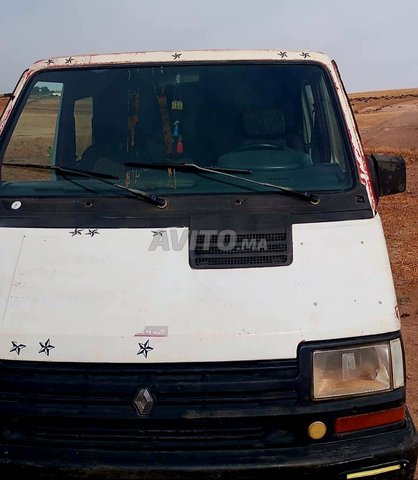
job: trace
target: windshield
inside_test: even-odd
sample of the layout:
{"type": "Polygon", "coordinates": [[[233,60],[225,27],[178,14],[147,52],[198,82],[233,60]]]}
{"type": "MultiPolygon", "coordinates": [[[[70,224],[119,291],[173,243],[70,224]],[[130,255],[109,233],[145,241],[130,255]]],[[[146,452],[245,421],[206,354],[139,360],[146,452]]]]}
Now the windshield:
{"type": "Polygon", "coordinates": [[[353,181],[350,155],[341,130],[342,126],[328,79],[322,67],[314,64],[214,64],[204,65],[151,66],[98,69],[81,69],[41,72],[32,79],[13,130],[4,138],[0,153],[1,169],[0,196],[85,196],[95,195],[118,196],[120,191],[93,178],[56,175],[56,171],[25,168],[25,164],[57,165],[64,168],[109,175],[120,185],[159,195],[259,192],[272,191],[255,182],[266,183],[304,191],[343,191],[352,187],[353,181]],[[245,177],[256,181],[251,183],[205,171],[175,168],[176,163],[187,163],[209,168],[247,170],[245,177]],[[173,164],[173,168],[152,168],[156,164],[173,164]],[[20,166],[9,167],[5,163],[16,163],[20,166]]]}

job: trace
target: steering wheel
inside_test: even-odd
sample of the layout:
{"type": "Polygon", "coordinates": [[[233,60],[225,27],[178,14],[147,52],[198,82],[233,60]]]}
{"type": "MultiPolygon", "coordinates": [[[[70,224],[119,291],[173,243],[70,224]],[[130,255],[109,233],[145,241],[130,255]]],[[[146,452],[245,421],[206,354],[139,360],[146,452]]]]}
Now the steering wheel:
{"type": "Polygon", "coordinates": [[[259,150],[283,150],[283,146],[279,144],[269,143],[264,142],[260,142],[258,143],[254,143],[243,145],[237,148],[236,151],[240,151],[259,150]]]}

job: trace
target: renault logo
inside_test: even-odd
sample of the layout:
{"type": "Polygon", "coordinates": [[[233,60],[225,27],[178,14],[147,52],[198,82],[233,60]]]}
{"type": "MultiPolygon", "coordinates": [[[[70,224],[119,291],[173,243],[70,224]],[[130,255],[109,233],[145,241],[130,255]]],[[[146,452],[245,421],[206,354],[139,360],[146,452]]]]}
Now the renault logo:
{"type": "Polygon", "coordinates": [[[138,415],[149,415],[154,405],[154,399],[150,391],[146,388],[142,388],[136,395],[134,399],[134,405],[138,415]]]}

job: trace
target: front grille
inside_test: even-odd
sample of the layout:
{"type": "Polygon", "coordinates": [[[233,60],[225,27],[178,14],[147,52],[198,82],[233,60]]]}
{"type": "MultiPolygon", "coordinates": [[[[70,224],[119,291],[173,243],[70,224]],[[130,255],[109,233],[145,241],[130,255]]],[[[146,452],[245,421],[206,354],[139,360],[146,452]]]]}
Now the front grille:
{"type": "Polygon", "coordinates": [[[223,268],[246,267],[276,266],[289,265],[292,260],[292,254],[291,229],[284,229],[280,231],[260,233],[223,233],[207,235],[199,234],[194,239],[192,231],[190,234],[189,245],[190,243],[189,257],[190,265],[194,268],[223,268]]]}
{"type": "Polygon", "coordinates": [[[42,447],[50,446],[68,448],[92,448],[108,450],[117,448],[127,451],[167,451],[216,450],[225,448],[229,450],[250,448],[255,449],[278,446],[284,447],[294,445],[297,441],[297,435],[288,425],[286,429],[278,428],[274,425],[245,425],[236,421],[212,422],[208,425],[202,422],[192,422],[187,426],[180,426],[175,423],[166,422],[160,425],[148,425],[147,421],[140,425],[135,425],[118,422],[107,421],[100,425],[95,422],[88,420],[79,425],[54,419],[53,423],[43,420],[35,419],[21,424],[15,423],[3,431],[3,438],[14,443],[42,447]]]}
{"type": "Polygon", "coordinates": [[[297,362],[292,360],[280,361],[232,362],[213,364],[171,364],[147,366],[140,365],[74,364],[0,361],[0,401],[1,443],[45,447],[119,449],[129,451],[196,450],[262,448],[293,445],[301,441],[300,429],[288,415],[280,415],[280,411],[289,411],[297,402],[296,380],[298,373],[297,362]],[[156,401],[149,417],[139,417],[133,405],[133,400],[137,392],[146,387],[151,391],[156,401]]]}

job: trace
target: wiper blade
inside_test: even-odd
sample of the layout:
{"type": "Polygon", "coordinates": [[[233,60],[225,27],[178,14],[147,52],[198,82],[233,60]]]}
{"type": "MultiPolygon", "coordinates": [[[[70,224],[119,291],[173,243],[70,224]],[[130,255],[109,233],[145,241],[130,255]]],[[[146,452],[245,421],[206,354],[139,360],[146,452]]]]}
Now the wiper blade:
{"type": "Polygon", "coordinates": [[[273,189],[284,195],[290,196],[304,200],[316,205],[320,203],[319,197],[313,193],[308,191],[302,191],[287,187],[254,180],[236,175],[232,173],[252,173],[252,170],[226,169],[215,167],[205,167],[192,163],[184,163],[180,164],[170,163],[165,163],[152,164],[136,163],[126,163],[125,166],[138,167],[158,168],[162,169],[169,168],[203,172],[208,173],[212,173],[243,181],[249,183],[273,189]]]}
{"type": "MultiPolygon", "coordinates": [[[[196,164],[190,163],[159,163],[145,163],[129,162],[124,164],[124,166],[132,167],[136,167],[156,169],[163,169],[170,168],[182,170],[201,170],[204,168],[196,164]]],[[[206,169],[216,173],[232,173],[253,174],[252,170],[244,169],[236,169],[213,166],[206,169]]]]}
{"type": "Polygon", "coordinates": [[[55,165],[41,164],[25,163],[5,162],[1,164],[9,167],[34,168],[32,169],[48,170],[55,171],[58,173],[72,174],[76,175],[83,176],[90,178],[107,179],[116,179],[120,178],[109,174],[97,172],[90,172],[88,171],[68,168],[55,165]]]}
{"type": "Polygon", "coordinates": [[[167,205],[167,201],[165,199],[154,194],[150,194],[146,192],[108,181],[111,179],[118,179],[119,177],[104,173],[98,172],[91,172],[83,170],[74,169],[63,167],[56,165],[25,163],[4,162],[2,165],[10,167],[32,168],[34,169],[54,171],[62,176],[73,175],[94,179],[111,186],[125,191],[130,193],[137,197],[142,199],[163,209],[167,205]]]}

